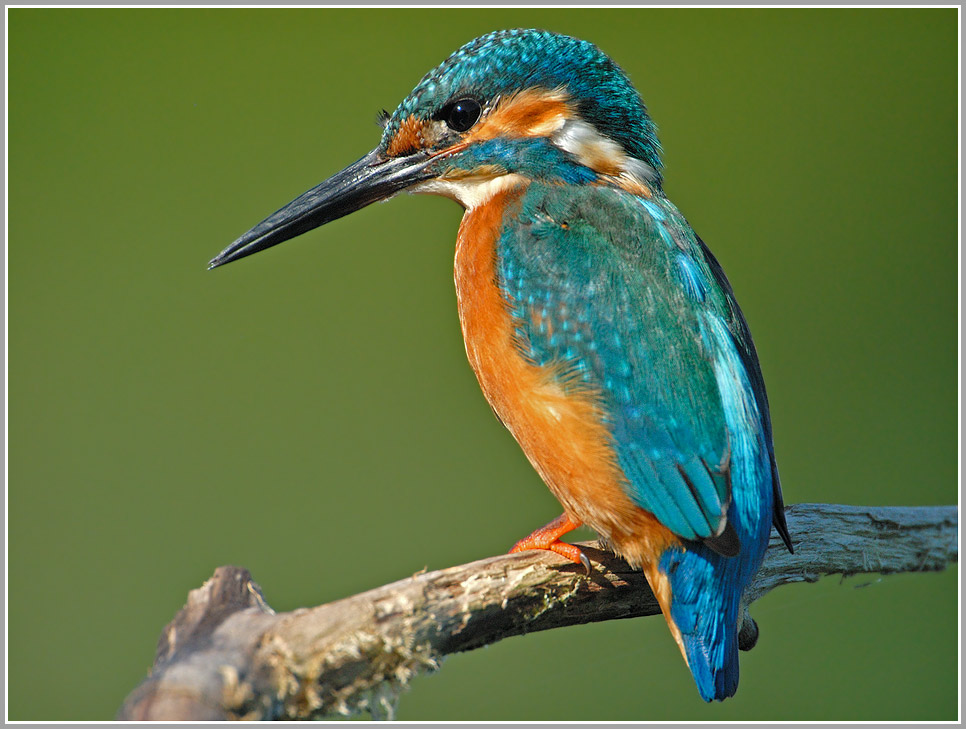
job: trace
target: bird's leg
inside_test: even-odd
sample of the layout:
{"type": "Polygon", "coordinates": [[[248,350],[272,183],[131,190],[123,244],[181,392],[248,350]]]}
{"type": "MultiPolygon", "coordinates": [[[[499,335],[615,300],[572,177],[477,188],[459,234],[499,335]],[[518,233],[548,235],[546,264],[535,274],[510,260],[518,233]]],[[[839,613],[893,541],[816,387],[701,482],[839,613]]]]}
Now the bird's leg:
{"type": "Polygon", "coordinates": [[[515,544],[509,553],[515,553],[527,550],[543,549],[551,551],[577,564],[582,565],[589,575],[591,569],[591,565],[589,560],[579,548],[571,544],[559,541],[561,536],[581,526],[581,522],[573,520],[565,513],[544,526],[539,528],[515,544]]]}

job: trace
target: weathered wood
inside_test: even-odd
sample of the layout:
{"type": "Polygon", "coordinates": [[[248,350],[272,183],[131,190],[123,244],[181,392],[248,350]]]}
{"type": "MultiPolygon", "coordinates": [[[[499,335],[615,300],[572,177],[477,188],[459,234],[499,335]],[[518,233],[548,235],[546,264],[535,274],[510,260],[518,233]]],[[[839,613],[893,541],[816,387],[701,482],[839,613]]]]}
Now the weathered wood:
{"type": "MultiPolygon", "coordinates": [[[[391,717],[397,694],[418,673],[437,669],[443,655],[480,647],[510,636],[575,624],[661,613],[642,574],[611,554],[590,544],[581,545],[595,566],[591,575],[545,551],[504,555],[412,577],[326,605],[275,615],[246,569],[220,566],[204,585],[190,593],[187,604],[163,631],[151,675],[128,696],[117,717],[126,720],[307,719],[369,710],[376,716],[391,717]]],[[[884,573],[941,570],[957,559],[958,508],[954,507],[862,507],[802,503],[788,508],[786,513],[796,552],[790,555],[774,535],[761,570],[745,597],[749,604],[777,586],[791,582],[814,581],[824,574],[884,573]]],[[[746,643],[753,643],[754,623],[747,619],[743,631],[746,643]]]]}

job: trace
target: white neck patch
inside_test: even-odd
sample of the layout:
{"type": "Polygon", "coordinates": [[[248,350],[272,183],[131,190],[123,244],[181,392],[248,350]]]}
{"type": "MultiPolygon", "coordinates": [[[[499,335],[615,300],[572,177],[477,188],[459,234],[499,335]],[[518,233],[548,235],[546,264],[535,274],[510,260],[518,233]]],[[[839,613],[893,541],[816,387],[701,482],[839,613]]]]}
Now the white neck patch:
{"type": "Polygon", "coordinates": [[[552,144],[569,153],[585,166],[599,173],[616,177],[625,175],[642,183],[655,183],[658,179],[658,175],[652,167],[644,162],[628,155],[619,144],[600,134],[591,124],[579,119],[569,119],[550,137],[552,144]]]}

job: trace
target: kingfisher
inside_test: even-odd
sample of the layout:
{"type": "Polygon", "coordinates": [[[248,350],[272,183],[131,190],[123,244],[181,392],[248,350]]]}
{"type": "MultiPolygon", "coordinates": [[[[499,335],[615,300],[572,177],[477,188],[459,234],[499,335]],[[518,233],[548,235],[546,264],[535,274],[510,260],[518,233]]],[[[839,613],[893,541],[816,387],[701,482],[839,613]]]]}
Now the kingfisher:
{"type": "Polygon", "coordinates": [[[736,694],[739,650],[755,644],[757,626],[743,630],[744,592],[761,565],[773,524],[790,552],[793,546],[786,524],[763,377],[748,326],[719,262],[664,193],[661,153],[654,122],[625,72],[591,42],[543,30],[517,29],[492,32],[466,44],[425,75],[391,115],[383,111],[381,141],[373,151],[275,212],[235,241],[209,263],[211,269],[265,249],[403,191],[443,195],[465,208],[457,236],[454,271],[459,315],[468,360],[490,405],[562,506],[563,514],[518,542],[511,551],[549,550],[590,570],[586,554],[560,537],[584,524],[596,531],[607,545],[645,575],[704,701],[721,700],[736,694]]]}

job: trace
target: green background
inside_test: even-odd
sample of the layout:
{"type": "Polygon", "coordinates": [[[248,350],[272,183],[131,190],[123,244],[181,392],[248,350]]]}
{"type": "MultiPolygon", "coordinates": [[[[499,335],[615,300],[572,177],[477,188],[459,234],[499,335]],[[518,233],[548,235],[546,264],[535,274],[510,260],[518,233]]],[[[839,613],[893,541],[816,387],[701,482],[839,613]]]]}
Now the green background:
{"type": "MultiPolygon", "coordinates": [[[[500,553],[560,510],[488,407],[464,359],[451,276],[459,207],[446,199],[403,195],[216,273],[205,271],[208,259],[261,218],[377,144],[376,110],[392,109],[429,68],[472,37],[500,27],[541,26],[595,41],[631,75],[658,123],[666,152],[667,192],[721,259],[755,334],[772,405],[776,443],[787,503],[944,504],[957,503],[957,12],[953,10],[241,10],[16,10],[9,10],[9,716],[14,719],[104,719],[147,673],[160,630],[218,564],[246,565],[278,611],[330,601],[412,574],[500,553]]],[[[938,574],[851,578],[782,588],[754,605],[762,640],[743,660],[739,695],[723,704],[703,704],[661,619],[621,621],[526,636],[447,659],[438,675],[419,677],[399,704],[399,719],[814,719],[955,719],[957,710],[957,569],[938,574]]]]}

